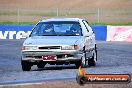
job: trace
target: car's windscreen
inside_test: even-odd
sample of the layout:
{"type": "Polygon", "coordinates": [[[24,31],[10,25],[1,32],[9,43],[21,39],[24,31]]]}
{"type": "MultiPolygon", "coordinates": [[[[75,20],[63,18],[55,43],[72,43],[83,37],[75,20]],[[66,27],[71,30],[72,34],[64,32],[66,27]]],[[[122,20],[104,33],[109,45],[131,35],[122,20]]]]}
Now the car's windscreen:
{"type": "Polygon", "coordinates": [[[51,21],[49,22],[41,22],[36,25],[31,33],[30,37],[31,36],[81,36],[82,34],[81,30],[82,32],[79,22],[71,21],[51,21]]]}

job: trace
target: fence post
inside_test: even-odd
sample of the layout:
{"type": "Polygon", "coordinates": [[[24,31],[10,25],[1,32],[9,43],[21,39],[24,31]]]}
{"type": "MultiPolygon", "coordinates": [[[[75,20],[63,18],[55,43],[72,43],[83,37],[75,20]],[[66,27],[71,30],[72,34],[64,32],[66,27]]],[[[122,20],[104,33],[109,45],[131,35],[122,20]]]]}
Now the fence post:
{"type": "MultiPolygon", "coordinates": [[[[20,12],[18,7],[17,12],[17,18],[18,26],[20,23],[20,12]]],[[[19,31],[20,30],[19,26],[17,27],[19,31]]]]}
{"type": "Polygon", "coordinates": [[[100,23],[100,9],[98,7],[97,16],[98,23],[100,23]]]}
{"type": "Polygon", "coordinates": [[[56,13],[58,18],[59,15],[59,12],[58,7],[56,11],[58,11],[56,13]]]}
{"type": "Polygon", "coordinates": [[[20,14],[19,7],[17,10],[17,21],[19,25],[20,19],[19,18],[20,14]]]}

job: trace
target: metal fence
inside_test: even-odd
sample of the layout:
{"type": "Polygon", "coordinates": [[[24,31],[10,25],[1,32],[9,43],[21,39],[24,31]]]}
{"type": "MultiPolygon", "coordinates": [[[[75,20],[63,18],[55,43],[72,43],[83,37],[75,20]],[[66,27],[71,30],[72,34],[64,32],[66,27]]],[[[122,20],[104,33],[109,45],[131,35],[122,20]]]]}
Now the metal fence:
{"type": "Polygon", "coordinates": [[[0,22],[37,22],[42,19],[48,18],[61,17],[72,17],[77,18],[75,17],[83,18],[87,20],[92,23],[127,23],[132,22],[132,12],[131,8],[129,9],[100,9],[102,8],[94,9],[57,9],[59,8],[51,9],[43,9],[39,10],[35,9],[36,10],[32,9],[19,9],[21,8],[13,9],[6,9],[8,8],[4,9],[0,8],[0,22]]]}

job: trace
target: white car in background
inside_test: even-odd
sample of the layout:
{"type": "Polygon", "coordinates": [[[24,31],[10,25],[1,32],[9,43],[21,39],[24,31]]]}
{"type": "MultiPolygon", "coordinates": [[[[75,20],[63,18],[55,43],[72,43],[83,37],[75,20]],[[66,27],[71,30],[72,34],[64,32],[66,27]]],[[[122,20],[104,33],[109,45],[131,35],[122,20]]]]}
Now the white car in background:
{"type": "Polygon", "coordinates": [[[38,68],[45,68],[43,67],[47,64],[54,65],[58,65],[67,64],[65,65],[71,64],[75,64],[77,68],[81,65],[83,66],[87,66],[87,65],[91,66],[95,66],[96,65],[97,57],[97,52],[95,40],[95,35],[91,28],[86,20],[77,18],[51,18],[53,19],[48,19],[40,21],[33,29],[31,33],[28,38],[24,41],[22,48],[22,56],[21,63],[23,72],[24,71],[29,71],[33,65],[37,65],[38,68]]]}

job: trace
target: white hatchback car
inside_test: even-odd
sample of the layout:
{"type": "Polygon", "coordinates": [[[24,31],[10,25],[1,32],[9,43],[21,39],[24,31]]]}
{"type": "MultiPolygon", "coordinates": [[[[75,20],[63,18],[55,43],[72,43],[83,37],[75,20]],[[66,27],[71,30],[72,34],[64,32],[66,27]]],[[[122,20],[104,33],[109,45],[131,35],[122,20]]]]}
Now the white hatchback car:
{"type": "Polygon", "coordinates": [[[67,64],[65,65],[71,64],[75,64],[77,68],[81,65],[83,66],[87,66],[87,65],[91,66],[95,66],[96,65],[97,57],[97,52],[95,40],[95,35],[91,28],[86,20],[77,18],[53,18],[51,19],[43,20],[38,23],[33,29],[31,33],[28,38],[24,41],[22,48],[22,56],[21,63],[23,72],[24,71],[29,71],[33,65],[37,65],[38,68],[44,68],[44,67],[47,63],[51,65],[58,65],[67,64]]]}

